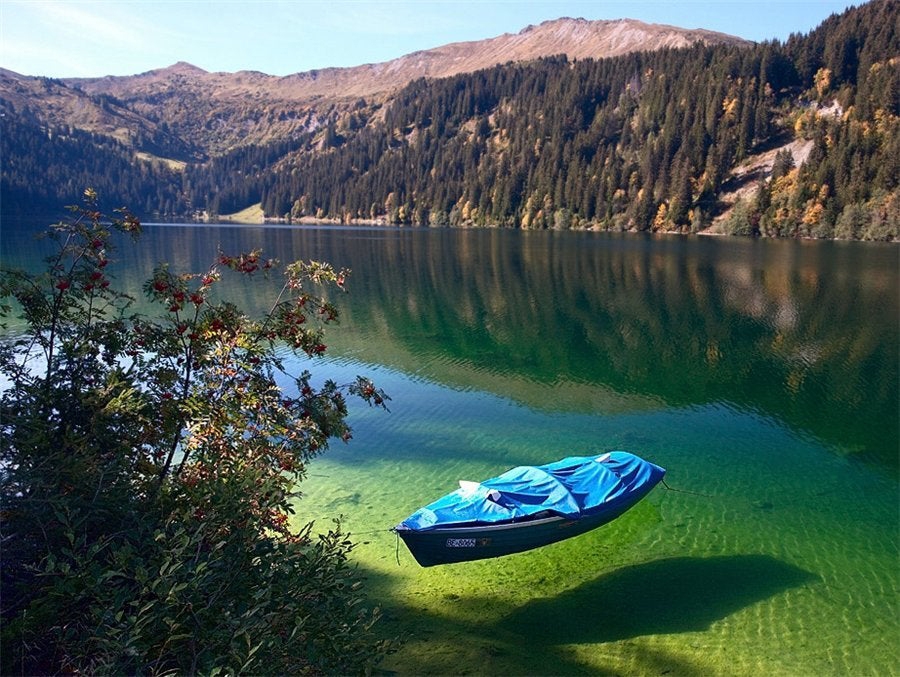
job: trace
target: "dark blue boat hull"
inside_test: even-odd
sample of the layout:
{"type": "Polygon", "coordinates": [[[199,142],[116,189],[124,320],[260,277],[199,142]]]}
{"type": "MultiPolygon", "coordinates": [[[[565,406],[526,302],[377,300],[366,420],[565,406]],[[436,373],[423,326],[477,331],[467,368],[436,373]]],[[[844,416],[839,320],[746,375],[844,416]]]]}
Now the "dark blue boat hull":
{"type": "Polygon", "coordinates": [[[425,531],[418,531],[398,525],[395,529],[419,564],[424,567],[498,557],[525,551],[553,543],[585,533],[610,522],[628,510],[648,493],[652,486],[646,491],[630,495],[627,500],[606,508],[596,514],[583,516],[577,519],[554,516],[518,522],[484,525],[440,527],[425,531]]]}

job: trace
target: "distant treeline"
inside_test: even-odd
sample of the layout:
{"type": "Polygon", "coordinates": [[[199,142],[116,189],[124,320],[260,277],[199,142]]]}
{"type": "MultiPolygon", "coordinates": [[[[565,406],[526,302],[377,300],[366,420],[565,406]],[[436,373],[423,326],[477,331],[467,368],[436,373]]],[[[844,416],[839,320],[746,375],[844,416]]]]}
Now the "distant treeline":
{"type": "Polygon", "coordinates": [[[730,172],[749,156],[802,138],[810,152],[802,164],[787,151],[778,152],[772,171],[753,176],[720,228],[735,234],[900,239],[900,41],[897,36],[900,2],[875,0],[828,19],[810,34],[748,47],[712,46],[660,50],[607,59],[570,62],[563,56],[501,66],[435,81],[415,80],[380,109],[364,100],[337,113],[318,131],[266,146],[246,146],[179,172],[133,159],[133,150],[113,141],[72,133],[39,133],[29,119],[3,122],[3,200],[14,204],[71,198],[85,182],[135,208],[158,214],[229,213],[259,202],[269,218],[314,217],[405,224],[500,226],[528,228],[600,228],[693,232],[707,227],[723,209],[722,194],[736,187],[730,172]]]}

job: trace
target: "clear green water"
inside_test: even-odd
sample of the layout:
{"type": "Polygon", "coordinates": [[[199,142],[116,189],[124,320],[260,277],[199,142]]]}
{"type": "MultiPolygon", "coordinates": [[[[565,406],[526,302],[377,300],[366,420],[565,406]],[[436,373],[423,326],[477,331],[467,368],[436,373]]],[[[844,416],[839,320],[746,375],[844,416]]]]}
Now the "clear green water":
{"type": "MultiPolygon", "coordinates": [[[[369,577],[371,599],[385,610],[384,631],[407,635],[406,645],[382,666],[399,674],[891,675],[900,673],[900,494],[898,490],[898,379],[900,259],[897,246],[486,231],[150,227],[141,250],[122,245],[122,281],[133,286],[157,259],[190,269],[206,265],[220,244],[229,251],[258,247],[282,259],[317,258],[353,269],[348,294],[336,296],[343,324],[330,334],[329,357],[309,365],[319,377],[346,381],[361,372],[371,376],[392,395],[391,413],[353,406],[354,439],[317,458],[297,506],[298,520],[314,519],[323,527],[338,513],[359,542],[354,557],[369,577]],[[459,479],[484,479],[513,466],[613,448],[627,449],[667,468],[669,485],[695,494],[658,489],[618,521],[583,536],[508,558],[421,569],[388,529],[422,505],[453,489],[459,479]]],[[[28,262],[33,252],[3,227],[4,263],[28,262]]],[[[265,301],[244,288],[230,292],[252,307],[265,301]]]]}

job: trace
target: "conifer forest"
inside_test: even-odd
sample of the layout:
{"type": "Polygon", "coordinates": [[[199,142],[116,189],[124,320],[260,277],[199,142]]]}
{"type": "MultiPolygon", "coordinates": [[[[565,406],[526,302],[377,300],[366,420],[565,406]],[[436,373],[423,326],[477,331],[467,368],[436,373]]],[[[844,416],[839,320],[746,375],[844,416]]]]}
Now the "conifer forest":
{"type": "MultiPolygon", "coordinates": [[[[126,141],[80,128],[50,128],[33,106],[15,109],[5,102],[2,141],[2,206],[5,213],[23,213],[37,204],[58,208],[88,184],[115,204],[131,204],[146,218],[217,217],[259,204],[267,218],[283,220],[311,219],[408,225],[697,232],[715,225],[719,232],[744,235],[887,240],[900,238],[900,43],[897,32],[900,3],[877,0],[830,17],[808,34],[746,46],[718,45],[640,52],[613,58],[571,61],[565,55],[503,65],[438,80],[417,79],[391,95],[327,103],[317,110],[316,123],[297,134],[220,149],[201,142],[203,120],[156,121],[155,131],[136,134],[126,141]]],[[[97,104],[126,111],[130,102],[94,97],[97,104]]],[[[77,86],[47,79],[46,89],[77,86]]]]}

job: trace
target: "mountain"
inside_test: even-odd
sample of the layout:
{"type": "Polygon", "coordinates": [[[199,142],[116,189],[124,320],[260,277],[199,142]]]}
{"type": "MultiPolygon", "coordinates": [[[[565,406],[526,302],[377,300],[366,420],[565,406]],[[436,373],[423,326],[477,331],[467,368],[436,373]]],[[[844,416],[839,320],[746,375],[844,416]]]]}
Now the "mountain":
{"type": "Polygon", "coordinates": [[[27,120],[43,128],[74,130],[102,135],[142,150],[152,150],[180,158],[190,155],[190,145],[166,131],[155,116],[147,116],[133,109],[126,103],[105,94],[90,95],[57,79],[24,76],[0,67],[0,112],[6,117],[27,120]]]}
{"type": "Polygon", "coordinates": [[[42,99],[40,116],[43,123],[74,126],[85,131],[111,135],[127,143],[148,132],[164,138],[158,127],[164,123],[166,130],[176,127],[183,142],[175,146],[158,137],[157,144],[180,160],[213,156],[248,143],[263,143],[315,129],[334,112],[348,108],[362,98],[370,102],[383,102],[393,93],[417,78],[442,78],[511,62],[527,61],[565,53],[570,59],[603,58],[637,51],[702,44],[751,44],[739,38],[703,30],[688,30],[631,20],[603,21],[563,18],[486,40],[456,43],[413,53],[387,62],[347,68],[328,68],[279,77],[258,72],[210,73],[184,62],[133,76],[112,76],[51,81],[41,78],[28,78],[6,71],[0,71],[0,95],[17,107],[42,99]]]}
{"type": "Polygon", "coordinates": [[[184,62],[133,76],[54,80],[0,71],[2,209],[21,211],[36,203],[56,204],[73,202],[72,186],[90,185],[113,201],[159,217],[233,213],[257,204],[268,217],[415,224],[696,231],[717,223],[727,232],[883,239],[896,237],[898,132],[898,2],[874,1],[830,17],[808,35],[794,35],[786,42],[751,43],[717,33],[622,21],[555,20],[487,40],[447,45],[382,63],[277,77],[256,72],[209,73],[184,62]],[[877,227],[862,226],[874,214],[877,227]]]}
{"type": "Polygon", "coordinates": [[[418,51],[386,62],[346,68],[327,68],[279,77],[248,71],[233,73],[210,73],[184,63],[134,76],[65,80],[67,84],[90,94],[106,94],[125,100],[137,99],[174,86],[203,86],[215,96],[227,100],[233,97],[265,95],[278,100],[306,103],[320,99],[336,100],[353,97],[367,97],[395,90],[420,77],[441,78],[491,67],[499,64],[534,60],[543,57],[564,54],[570,59],[605,58],[640,51],[685,47],[698,43],[748,45],[747,41],[733,36],[700,29],[690,30],[627,19],[608,21],[562,18],[526,28],[516,34],[507,34],[484,40],[453,43],[428,50],[418,51]]]}

